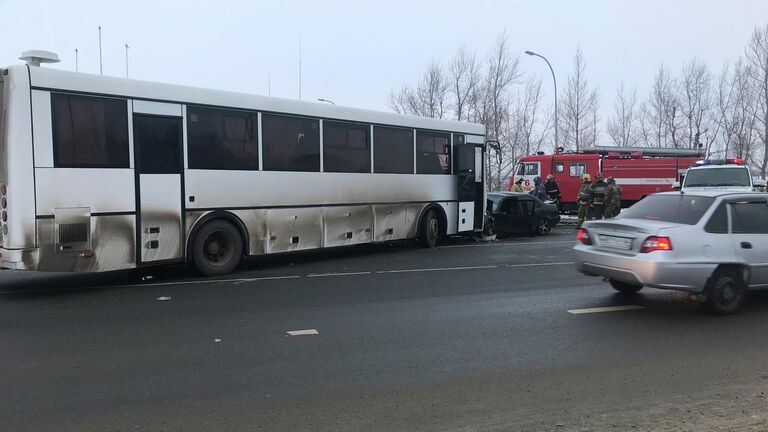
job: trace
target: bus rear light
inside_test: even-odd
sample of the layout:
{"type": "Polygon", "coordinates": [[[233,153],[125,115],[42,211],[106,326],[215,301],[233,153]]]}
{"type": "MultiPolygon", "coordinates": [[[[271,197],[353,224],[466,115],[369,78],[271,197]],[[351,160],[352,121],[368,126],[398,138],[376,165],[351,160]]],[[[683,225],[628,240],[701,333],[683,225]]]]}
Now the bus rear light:
{"type": "Polygon", "coordinates": [[[590,236],[587,230],[583,228],[580,228],[577,234],[576,239],[585,245],[592,245],[592,241],[590,236]]]}
{"type": "Polygon", "coordinates": [[[668,251],[673,250],[670,239],[667,237],[661,237],[651,236],[646,239],[641,246],[640,253],[647,253],[655,251],[668,251]]]}

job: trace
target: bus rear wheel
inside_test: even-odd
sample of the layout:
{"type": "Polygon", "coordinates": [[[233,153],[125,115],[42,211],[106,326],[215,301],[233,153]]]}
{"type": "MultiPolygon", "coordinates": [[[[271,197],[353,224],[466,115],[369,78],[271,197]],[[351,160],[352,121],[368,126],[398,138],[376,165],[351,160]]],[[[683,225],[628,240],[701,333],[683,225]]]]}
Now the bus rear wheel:
{"type": "Polygon", "coordinates": [[[440,225],[437,213],[434,209],[431,209],[423,216],[419,228],[419,241],[422,246],[426,248],[435,248],[440,235],[440,225]]]}
{"type": "Polygon", "coordinates": [[[191,253],[193,262],[198,271],[207,276],[217,276],[231,273],[241,261],[243,253],[243,241],[238,229],[229,222],[222,220],[213,220],[202,226],[196,234],[193,241],[191,253]]]}

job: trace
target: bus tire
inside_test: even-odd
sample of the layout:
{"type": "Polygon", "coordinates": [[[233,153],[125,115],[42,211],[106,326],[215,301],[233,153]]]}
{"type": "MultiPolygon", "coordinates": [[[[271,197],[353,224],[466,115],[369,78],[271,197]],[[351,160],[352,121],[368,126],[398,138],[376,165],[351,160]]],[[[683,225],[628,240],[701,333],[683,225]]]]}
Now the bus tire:
{"type": "Polygon", "coordinates": [[[423,216],[419,226],[419,241],[422,246],[426,248],[435,248],[440,235],[440,224],[437,212],[433,209],[429,209],[423,216]]]}
{"type": "Polygon", "coordinates": [[[217,276],[231,273],[240,263],[243,253],[243,239],[238,229],[231,223],[222,219],[215,219],[204,224],[197,232],[193,241],[191,253],[194,266],[203,274],[207,276],[217,276]]]}

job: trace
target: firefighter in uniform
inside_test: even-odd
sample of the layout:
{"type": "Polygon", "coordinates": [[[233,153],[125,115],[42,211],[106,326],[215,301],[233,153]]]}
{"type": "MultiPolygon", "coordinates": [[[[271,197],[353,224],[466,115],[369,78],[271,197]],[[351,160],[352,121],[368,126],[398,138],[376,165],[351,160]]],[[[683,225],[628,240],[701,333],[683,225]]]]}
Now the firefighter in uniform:
{"type": "Polygon", "coordinates": [[[523,189],[522,183],[524,179],[523,178],[519,178],[514,184],[512,191],[515,192],[524,192],[524,187],[523,189]]]}
{"type": "Polygon", "coordinates": [[[619,214],[621,207],[621,188],[616,183],[614,177],[608,177],[607,182],[608,186],[606,191],[605,202],[605,218],[613,218],[619,214]]]}
{"type": "Polygon", "coordinates": [[[592,209],[592,219],[604,219],[606,193],[609,185],[605,182],[603,172],[596,173],[596,179],[595,183],[591,185],[592,197],[591,207],[592,209]]]}
{"type": "Polygon", "coordinates": [[[592,200],[591,177],[588,173],[582,176],[583,182],[579,190],[577,199],[578,205],[578,223],[577,228],[580,228],[584,221],[591,219],[591,210],[590,205],[592,200]]]}
{"type": "Polygon", "coordinates": [[[546,181],[545,186],[548,199],[554,201],[560,209],[561,195],[558,185],[553,174],[549,174],[546,181]]]}

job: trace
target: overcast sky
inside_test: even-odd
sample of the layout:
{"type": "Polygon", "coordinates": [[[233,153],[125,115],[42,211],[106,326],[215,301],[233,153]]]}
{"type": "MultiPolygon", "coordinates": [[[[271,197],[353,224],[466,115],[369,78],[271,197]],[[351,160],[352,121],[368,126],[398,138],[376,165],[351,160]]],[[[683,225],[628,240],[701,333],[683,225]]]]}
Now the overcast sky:
{"type": "MultiPolygon", "coordinates": [[[[170,1],[0,0],[0,65],[17,64],[22,49],[46,49],[58,53],[62,62],[51,67],[75,70],[74,50],[79,49],[79,71],[98,73],[98,25],[102,25],[104,75],[125,76],[125,43],[129,45],[130,78],[134,78],[267,95],[271,80],[271,96],[298,98],[299,35],[302,39],[302,99],[328,98],[341,105],[384,110],[390,92],[405,82],[416,82],[429,59],[447,62],[460,45],[485,55],[500,33],[506,30],[514,51],[534,50],[550,58],[561,86],[570,72],[573,54],[579,45],[584,52],[591,84],[599,86],[603,118],[611,113],[614,92],[622,80],[645,96],[654,73],[662,62],[674,71],[695,55],[716,70],[741,54],[754,26],[768,23],[768,0],[640,0],[418,1],[414,0],[360,1],[170,1]]],[[[539,59],[522,55],[522,72],[541,75],[548,103],[553,96],[547,66],[539,59]]]]}

